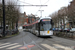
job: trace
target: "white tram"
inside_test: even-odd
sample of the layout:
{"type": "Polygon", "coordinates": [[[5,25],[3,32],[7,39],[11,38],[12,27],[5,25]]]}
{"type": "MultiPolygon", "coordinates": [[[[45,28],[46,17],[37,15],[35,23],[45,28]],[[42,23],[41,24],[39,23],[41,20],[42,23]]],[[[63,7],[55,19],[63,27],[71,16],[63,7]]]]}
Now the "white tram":
{"type": "Polygon", "coordinates": [[[53,25],[51,17],[43,17],[39,19],[30,24],[24,25],[23,28],[24,26],[26,31],[27,30],[31,32],[37,36],[49,36],[53,35],[52,25],[53,27],[53,25]]]}

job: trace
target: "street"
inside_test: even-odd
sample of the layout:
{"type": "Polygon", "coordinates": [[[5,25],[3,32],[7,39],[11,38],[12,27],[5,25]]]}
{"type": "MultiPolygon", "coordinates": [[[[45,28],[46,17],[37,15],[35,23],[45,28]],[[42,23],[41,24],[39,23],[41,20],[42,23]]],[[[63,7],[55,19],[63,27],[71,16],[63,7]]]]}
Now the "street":
{"type": "Polygon", "coordinates": [[[9,38],[0,40],[0,50],[75,50],[74,47],[75,49],[75,41],[74,40],[66,39],[54,36],[48,37],[38,37],[33,34],[32,33],[21,30],[19,30],[20,32],[20,34],[16,36],[9,38]]]}

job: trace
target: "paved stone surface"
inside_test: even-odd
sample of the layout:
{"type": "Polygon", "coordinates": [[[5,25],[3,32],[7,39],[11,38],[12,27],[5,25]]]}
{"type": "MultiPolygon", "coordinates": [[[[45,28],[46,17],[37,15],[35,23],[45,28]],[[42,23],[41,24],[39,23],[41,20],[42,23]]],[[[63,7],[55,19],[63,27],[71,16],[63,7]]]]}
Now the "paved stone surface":
{"type": "Polygon", "coordinates": [[[33,34],[29,32],[26,32],[22,30],[18,31],[20,32],[20,34],[14,37],[9,38],[1,40],[0,41],[0,50],[25,50],[24,47],[27,49],[28,50],[75,50],[74,47],[75,49],[75,41],[74,40],[66,39],[54,36],[48,37],[38,37],[33,34]],[[30,46],[28,45],[36,45],[34,46],[30,46]],[[30,47],[27,47],[27,48],[24,46],[29,46],[30,47]],[[23,49],[18,49],[21,48],[22,48],[23,46],[23,49]]]}

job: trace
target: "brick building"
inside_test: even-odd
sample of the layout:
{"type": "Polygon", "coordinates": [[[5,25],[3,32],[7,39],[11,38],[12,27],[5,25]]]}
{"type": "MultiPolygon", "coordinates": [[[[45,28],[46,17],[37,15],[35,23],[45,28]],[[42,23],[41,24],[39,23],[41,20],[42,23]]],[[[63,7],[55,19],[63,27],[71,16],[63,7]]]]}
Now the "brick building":
{"type": "Polygon", "coordinates": [[[35,17],[35,15],[31,14],[30,15],[26,15],[26,12],[23,13],[21,13],[19,18],[18,25],[19,26],[21,26],[32,23],[34,21],[38,18],[40,17],[35,17]]]}
{"type": "Polygon", "coordinates": [[[24,24],[28,24],[31,23],[36,20],[36,19],[35,15],[31,14],[30,15],[26,15],[26,13],[24,13],[25,15],[24,24]]]}
{"type": "Polygon", "coordinates": [[[18,26],[22,26],[24,23],[24,13],[20,13],[18,24],[18,26]]]}

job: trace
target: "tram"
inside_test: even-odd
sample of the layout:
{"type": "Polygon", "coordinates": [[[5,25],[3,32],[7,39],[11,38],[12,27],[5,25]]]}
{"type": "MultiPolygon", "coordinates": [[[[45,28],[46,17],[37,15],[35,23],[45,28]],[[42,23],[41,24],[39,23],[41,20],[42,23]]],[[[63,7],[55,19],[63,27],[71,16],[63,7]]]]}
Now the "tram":
{"type": "Polygon", "coordinates": [[[52,36],[53,34],[53,29],[52,31],[53,23],[51,17],[44,17],[40,18],[32,23],[22,26],[25,27],[24,29],[31,32],[37,36],[52,36]]]}

